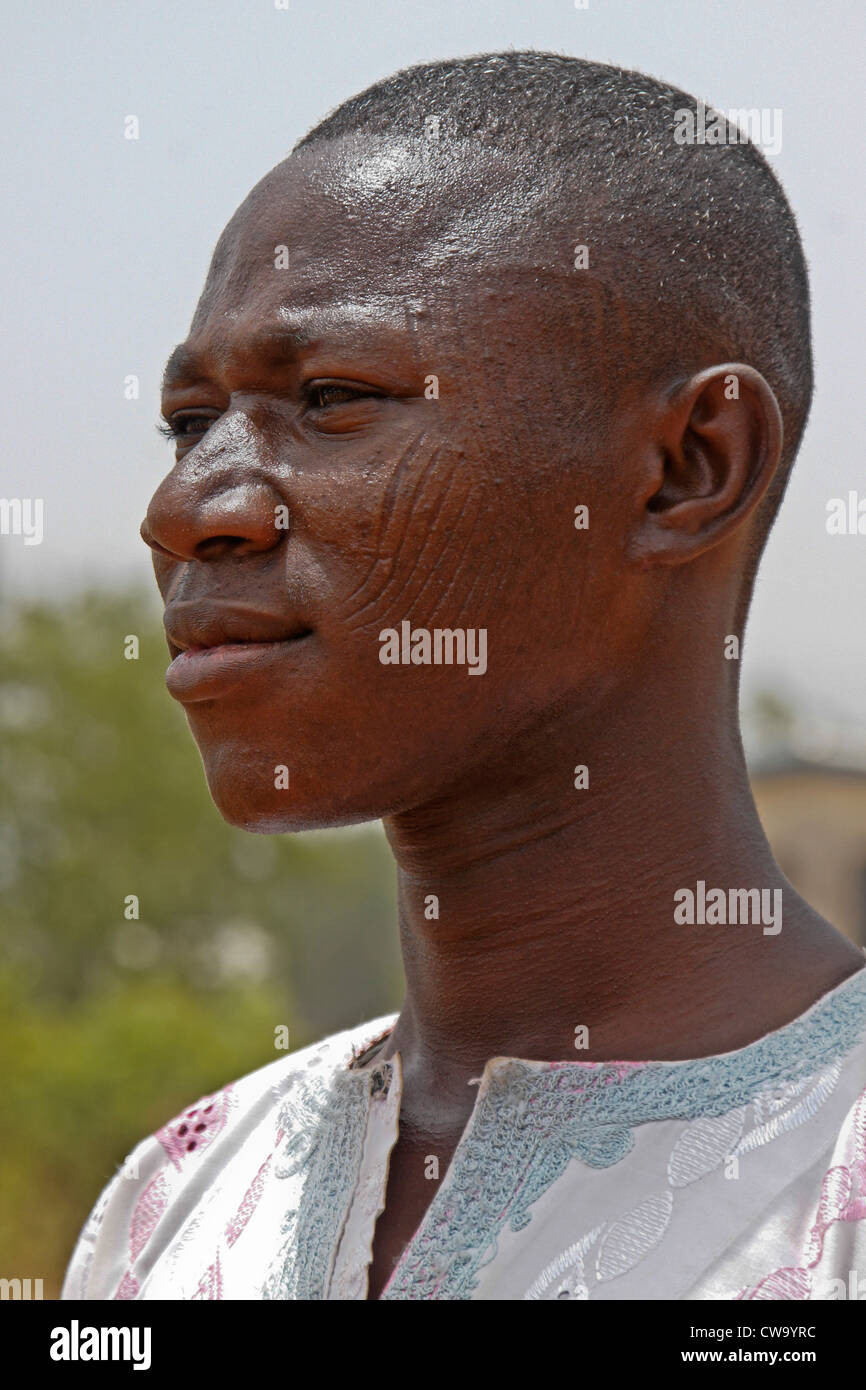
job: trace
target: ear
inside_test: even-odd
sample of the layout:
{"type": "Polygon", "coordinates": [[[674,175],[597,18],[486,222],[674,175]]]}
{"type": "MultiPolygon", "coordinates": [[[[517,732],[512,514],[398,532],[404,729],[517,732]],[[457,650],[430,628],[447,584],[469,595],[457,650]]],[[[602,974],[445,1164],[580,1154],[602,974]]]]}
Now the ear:
{"type": "Polygon", "coordinates": [[[654,445],[644,481],[639,521],[630,546],[632,557],[648,565],[684,563],[721,542],[749,519],[766,491],[782,456],[783,426],[777,399],[762,374],[743,363],[729,363],[707,368],[672,390],[657,419],[654,445]]]}

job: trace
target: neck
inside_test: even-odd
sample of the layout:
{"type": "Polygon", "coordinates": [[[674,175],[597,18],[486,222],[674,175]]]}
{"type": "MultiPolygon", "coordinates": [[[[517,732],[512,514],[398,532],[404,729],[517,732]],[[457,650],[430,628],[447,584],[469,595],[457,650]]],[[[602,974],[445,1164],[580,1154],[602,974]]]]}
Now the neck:
{"type": "Polygon", "coordinates": [[[647,698],[609,703],[590,738],[580,719],[567,717],[526,732],[500,761],[477,772],[475,784],[385,823],[398,868],[400,928],[407,984],[405,1003],[385,1055],[401,1051],[404,1073],[422,1112],[435,1092],[438,1115],[451,1106],[458,1124],[475,1096],[465,1085],[495,1055],[553,1060],[678,1059],[731,1050],[783,1025],[863,964],[862,954],[800,899],[774,862],[753,804],[731,695],[693,704],[676,719],[666,702],[647,698]],[[772,890],[781,891],[781,930],[768,935],[761,924],[686,925],[675,922],[675,892],[701,881],[710,888],[772,890]],[[589,766],[589,788],[574,788],[574,764],[589,766]]]}

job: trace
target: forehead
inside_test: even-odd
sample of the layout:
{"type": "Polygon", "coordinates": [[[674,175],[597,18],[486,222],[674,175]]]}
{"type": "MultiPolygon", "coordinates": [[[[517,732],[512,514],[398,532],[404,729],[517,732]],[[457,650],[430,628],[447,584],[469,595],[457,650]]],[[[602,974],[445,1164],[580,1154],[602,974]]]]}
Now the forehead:
{"type": "Polygon", "coordinates": [[[439,298],[464,303],[495,286],[510,287],[531,262],[537,272],[539,257],[530,250],[539,226],[520,175],[502,154],[463,141],[442,148],[423,140],[388,140],[357,135],[304,148],[269,173],[243,202],[219,240],[193,324],[194,333],[213,317],[285,320],[295,334],[317,333],[323,324],[349,319],[357,329],[383,318],[399,323],[420,304],[430,308],[439,298]]]}

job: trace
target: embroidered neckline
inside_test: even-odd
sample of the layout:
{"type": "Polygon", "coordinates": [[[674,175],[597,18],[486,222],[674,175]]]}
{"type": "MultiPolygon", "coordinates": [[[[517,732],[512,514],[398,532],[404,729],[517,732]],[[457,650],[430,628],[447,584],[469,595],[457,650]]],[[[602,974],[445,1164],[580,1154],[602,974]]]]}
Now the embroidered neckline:
{"type": "MultiPolygon", "coordinates": [[[[486,1064],[474,1108],[444,1180],[382,1294],[381,1299],[466,1299],[477,1286],[479,1269],[494,1257],[499,1234],[507,1225],[516,1232],[529,1224],[532,1206],[575,1158],[596,1169],[621,1161],[634,1145],[633,1127],[652,1121],[723,1115],[748,1102],[761,1090],[805,1077],[853,1048],[866,1027],[866,971],[863,967],[785,1026],[733,1052],[685,1061],[554,1062],[497,1057],[486,1064]]],[[[341,1230],[358,1178],[372,1092],[391,1071],[390,1060],[380,1061],[374,1051],[392,1032],[396,1016],[382,1034],[382,1026],[347,1057],[321,1054],[322,1069],[300,1075],[281,1112],[280,1125],[287,1135],[277,1176],[302,1176],[300,1197],[285,1219],[281,1252],[264,1289],[265,1298],[325,1298],[341,1230]]]]}
{"type": "Polygon", "coordinates": [[[280,1178],[303,1175],[297,1203],[286,1213],[280,1230],[283,1237],[279,1255],[264,1285],[262,1298],[286,1300],[324,1300],[337,1251],[339,1232],[358,1180],[370,1095],[370,1073],[339,1069],[334,1076],[301,1077],[280,1112],[279,1125],[287,1135],[275,1173],[280,1178]]]}
{"type": "Polygon", "coordinates": [[[632,1127],[649,1121],[719,1116],[748,1103],[761,1089],[801,1079],[852,1049],[866,1026],[866,969],[860,969],[792,1022],[737,1051],[688,1061],[548,1063],[496,1057],[487,1064],[472,1115],[443,1182],[383,1293],[382,1299],[458,1299],[471,1297],[480,1267],[494,1257],[499,1234],[506,1225],[516,1232],[529,1224],[532,1206],[576,1157],[591,1167],[607,1167],[623,1159],[634,1145],[632,1127]]]}

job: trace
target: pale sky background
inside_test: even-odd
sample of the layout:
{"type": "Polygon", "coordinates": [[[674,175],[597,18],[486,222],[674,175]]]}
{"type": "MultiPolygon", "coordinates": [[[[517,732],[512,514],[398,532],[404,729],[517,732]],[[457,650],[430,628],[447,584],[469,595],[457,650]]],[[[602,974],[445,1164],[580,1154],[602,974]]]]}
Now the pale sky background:
{"type": "Polygon", "coordinates": [[[290,0],[286,11],[269,0],[56,0],[29,6],[6,2],[0,107],[5,135],[4,379],[0,497],[44,497],[46,534],[41,546],[25,547],[18,537],[0,537],[0,574],[6,594],[64,596],[86,585],[151,584],[149,557],[137,533],[150,493],[170,463],[170,448],[155,432],[160,374],[169,349],[184,337],[216,237],[246,192],[327,111],[380,77],[411,63],[510,47],[548,49],[636,68],[673,82],[719,108],[782,108],[783,148],[772,160],[798,216],[811,269],[818,391],[804,447],[761,574],[746,643],[744,689],[770,684],[830,718],[866,722],[866,536],[827,536],[826,500],[866,486],[862,451],[866,204],[859,133],[866,54],[866,19],[859,0],[662,0],[590,0],[586,11],[567,0],[290,0]],[[141,400],[124,401],[123,380],[131,372],[141,376],[141,400]],[[140,118],[140,140],[123,139],[124,117],[140,118]]]}

